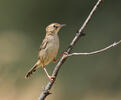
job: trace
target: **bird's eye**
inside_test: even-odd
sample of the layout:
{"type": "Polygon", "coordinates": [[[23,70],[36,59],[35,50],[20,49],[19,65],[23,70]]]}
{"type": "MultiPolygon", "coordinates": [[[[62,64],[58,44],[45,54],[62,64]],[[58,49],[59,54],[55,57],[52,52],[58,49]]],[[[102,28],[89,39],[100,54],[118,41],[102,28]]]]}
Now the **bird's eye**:
{"type": "Polygon", "coordinates": [[[59,27],[55,25],[52,27],[57,28],[59,27]]]}

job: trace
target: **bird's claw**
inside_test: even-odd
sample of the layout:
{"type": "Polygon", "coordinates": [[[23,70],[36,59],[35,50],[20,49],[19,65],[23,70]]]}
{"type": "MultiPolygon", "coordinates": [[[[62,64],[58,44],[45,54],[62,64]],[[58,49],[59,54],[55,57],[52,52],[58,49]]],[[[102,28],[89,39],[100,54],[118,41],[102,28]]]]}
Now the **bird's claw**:
{"type": "Polygon", "coordinates": [[[66,57],[68,56],[68,52],[63,52],[63,56],[66,57]]]}
{"type": "Polygon", "coordinates": [[[52,83],[54,81],[55,77],[56,76],[48,76],[49,79],[52,83]]]}

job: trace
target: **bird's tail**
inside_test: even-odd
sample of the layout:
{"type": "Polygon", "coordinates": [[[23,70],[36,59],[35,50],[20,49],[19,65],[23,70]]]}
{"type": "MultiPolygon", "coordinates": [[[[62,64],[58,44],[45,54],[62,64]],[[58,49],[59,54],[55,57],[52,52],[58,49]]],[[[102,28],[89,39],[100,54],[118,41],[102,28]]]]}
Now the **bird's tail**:
{"type": "Polygon", "coordinates": [[[26,78],[32,77],[30,76],[34,73],[32,72],[35,72],[38,66],[36,63],[30,70],[30,72],[29,70],[25,77],[26,78]]]}

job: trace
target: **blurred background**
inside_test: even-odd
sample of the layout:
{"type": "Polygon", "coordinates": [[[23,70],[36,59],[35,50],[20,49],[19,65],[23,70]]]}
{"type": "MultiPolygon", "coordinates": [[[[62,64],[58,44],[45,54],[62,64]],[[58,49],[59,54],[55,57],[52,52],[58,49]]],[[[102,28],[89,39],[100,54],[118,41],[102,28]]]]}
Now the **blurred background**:
{"type": "MultiPolygon", "coordinates": [[[[69,44],[72,40],[75,35],[75,32],[79,29],[93,7],[98,0],[0,0],[0,100],[37,100],[43,88],[49,81],[45,73],[41,68],[28,80],[24,78],[25,75],[28,71],[34,64],[36,62],[39,49],[39,47],[45,35],[45,27],[49,24],[55,22],[68,25],[59,32],[60,42],[60,47],[58,55],[67,48],[69,44]]],[[[53,87],[51,91],[53,94],[47,97],[47,100],[121,100],[121,45],[119,45],[105,52],[99,54],[88,56],[78,56],[70,57],[62,66],[60,71],[56,82],[53,87]]],[[[120,14],[121,6],[121,0],[104,0],[102,4],[98,8],[96,12],[87,26],[83,32],[86,33],[86,36],[80,39],[71,52],[89,52],[103,48],[111,44],[115,41],[121,40],[121,12],[120,14]]],[[[51,75],[51,73],[56,64],[51,63],[47,67],[47,69],[51,75]]]]}

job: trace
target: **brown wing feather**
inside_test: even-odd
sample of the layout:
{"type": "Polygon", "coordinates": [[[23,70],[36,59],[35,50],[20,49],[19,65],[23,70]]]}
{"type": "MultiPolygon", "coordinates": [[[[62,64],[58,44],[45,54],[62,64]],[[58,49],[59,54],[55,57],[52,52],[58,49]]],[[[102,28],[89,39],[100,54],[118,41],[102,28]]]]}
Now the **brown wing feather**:
{"type": "Polygon", "coordinates": [[[40,54],[41,50],[45,49],[48,43],[48,39],[46,38],[45,38],[40,46],[40,50],[39,50],[38,59],[40,59],[39,55],[40,57],[40,55],[39,54],[40,54]]]}
{"type": "Polygon", "coordinates": [[[45,49],[47,45],[48,41],[47,40],[49,39],[45,38],[40,46],[40,50],[45,49]]]}

